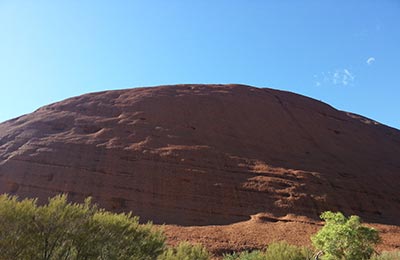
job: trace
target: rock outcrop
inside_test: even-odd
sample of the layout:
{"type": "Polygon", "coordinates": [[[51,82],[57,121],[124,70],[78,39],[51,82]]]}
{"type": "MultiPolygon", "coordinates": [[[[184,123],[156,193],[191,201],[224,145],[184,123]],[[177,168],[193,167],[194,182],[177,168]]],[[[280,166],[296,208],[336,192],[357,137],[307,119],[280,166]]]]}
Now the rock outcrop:
{"type": "Polygon", "coordinates": [[[80,201],[87,196],[92,196],[100,206],[116,211],[132,211],[144,220],[152,220],[156,223],[183,225],[210,225],[229,224],[251,219],[255,221],[316,221],[321,212],[327,210],[339,210],[348,214],[356,214],[371,222],[400,225],[400,131],[355,114],[339,111],[324,103],[292,93],[269,89],[262,89],[240,85],[179,85],[100,92],[79,96],[43,107],[32,113],[0,124],[0,191],[25,197],[39,197],[40,202],[57,193],[67,192],[72,200],[80,201]]]}

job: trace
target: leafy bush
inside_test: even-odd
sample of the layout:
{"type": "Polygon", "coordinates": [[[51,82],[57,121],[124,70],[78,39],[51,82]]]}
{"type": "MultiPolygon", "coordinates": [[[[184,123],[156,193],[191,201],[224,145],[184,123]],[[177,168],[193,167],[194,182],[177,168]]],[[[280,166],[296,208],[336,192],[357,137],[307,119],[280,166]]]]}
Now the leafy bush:
{"type": "Polygon", "coordinates": [[[265,260],[306,260],[311,258],[312,254],[312,253],[308,248],[291,245],[285,242],[278,242],[274,243],[271,243],[267,248],[265,254],[265,260]]]}
{"type": "Polygon", "coordinates": [[[311,259],[313,253],[308,248],[291,245],[285,242],[277,242],[269,244],[265,252],[256,250],[257,251],[247,252],[235,253],[228,255],[224,256],[223,260],[304,260],[311,259]]]}
{"type": "Polygon", "coordinates": [[[375,255],[370,259],[373,260],[400,260],[400,251],[387,251],[383,252],[379,255],[375,255]]]}
{"type": "Polygon", "coordinates": [[[15,196],[0,195],[0,260],[18,259],[23,260],[54,260],[63,259],[68,260],[83,259],[87,260],[108,259],[128,260],[133,259],[155,259],[164,249],[165,238],[161,233],[153,231],[151,224],[139,225],[138,218],[128,214],[114,214],[98,208],[91,204],[90,198],[85,200],[84,204],[68,203],[66,195],[56,196],[50,199],[47,205],[38,206],[35,199],[25,199],[19,202],[15,196]]]}
{"type": "Polygon", "coordinates": [[[247,251],[246,251],[239,253],[228,254],[224,255],[223,260],[265,260],[265,256],[263,252],[258,250],[257,250],[249,252],[247,251]]]}
{"type": "Polygon", "coordinates": [[[314,246],[319,250],[324,251],[323,259],[329,260],[338,259],[347,259],[356,260],[369,259],[374,251],[373,247],[381,240],[378,233],[375,229],[367,227],[361,225],[361,219],[357,216],[353,216],[346,218],[341,212],[335,213],[328,211],[321,214],[321,219],[325,220],[326,222],[323,228],[315,235],[311,238],[314,246]]]}
{"type": "Polygon", "coordinates": [[[184,242],[179,244],[176,248],[170,248],[157,258],[159,260],[209,260],[211,257],[210,253],[202,246],[200,245],[192,245],[186,242],[184,242]]]}

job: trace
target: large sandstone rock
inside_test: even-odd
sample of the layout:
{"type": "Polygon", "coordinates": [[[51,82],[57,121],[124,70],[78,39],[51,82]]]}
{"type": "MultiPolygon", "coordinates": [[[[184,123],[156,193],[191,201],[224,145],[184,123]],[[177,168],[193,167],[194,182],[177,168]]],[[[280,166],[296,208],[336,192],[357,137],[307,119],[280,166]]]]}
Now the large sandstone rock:
{"type": "Polygon", "coordinates": [[[27,197],[40,197],[40,202],[57,193],[68,192],[72,200],[80,201],[90,195],[103,207],[116,211],[132,211],[144,220],[152,220],[156,223],[187,225],[229,224],[251,219],[263,221],[315,221],[323,210],[336,210],[362,216],[366,221],[400,225],[400,131],[380,124],[364,117],[340,111],[318,101],[288,92],[237,85],[178,85],[102,92],[79,96],[43,107],[32,113],[0,124],[0,191],[27,197]]]}

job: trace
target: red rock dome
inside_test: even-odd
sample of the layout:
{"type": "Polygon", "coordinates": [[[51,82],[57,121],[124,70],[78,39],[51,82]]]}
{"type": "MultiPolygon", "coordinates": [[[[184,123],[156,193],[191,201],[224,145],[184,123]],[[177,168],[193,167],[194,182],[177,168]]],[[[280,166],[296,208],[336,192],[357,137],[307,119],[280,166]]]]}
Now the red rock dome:
{"type": "Polygon", "coordinates": [[[336,210],[362,216],[366,221],[400,225],[400,131],[380,124],[364,117],[336,110],[327,104],[296,94],[270,89],[263,89],[239,85],[178,85],[110,91],[88,94],[72,98],[43,107],[32,113],[0,124],[0,192],[16,194],[22,197],[39,197],[41,201],[60,192],[67,192],[72,200],[80,201],[90,195],[103,207],[117,211],[132,211],[142,219],[162,223],[182,225],[205,225],[230,224],[256,217],[265,221],[296,219],[316,220],[323,210],[336,210]]]}

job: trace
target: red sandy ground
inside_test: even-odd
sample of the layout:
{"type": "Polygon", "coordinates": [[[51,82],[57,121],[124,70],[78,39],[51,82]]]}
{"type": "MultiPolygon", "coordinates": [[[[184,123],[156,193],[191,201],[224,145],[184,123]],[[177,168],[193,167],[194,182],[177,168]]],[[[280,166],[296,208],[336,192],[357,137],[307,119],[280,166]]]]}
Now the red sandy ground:
{"type": "MultiPolygon", "coordinates": [[[[164,231],[168,238],[168,244],[175,245],[182,241],[188,241],[192,243],[199,243],[204,245],[216,256],[220,256],[224,253],[229,253],[235,251],[239,251],[259,249],[264,249],[268,243],[280,241],[286,241],[291,244],[301,246],[307,246],[312,248],[310,238],[314,234],[322,227],[322,223],[317,225],[313,224],[297,222],[287,222],[263,223],[252,220],[250,221],[242,222],[229,225],[221,226],[186,227],[169,225],[161,227],[164,231]]],[[[377,250],[382,251],[400,250],[400,227],[392,225],[372,224],[366,225],[376,228],[380,233],[382,239],[382,243],[378,245],[377,250]]]]}

